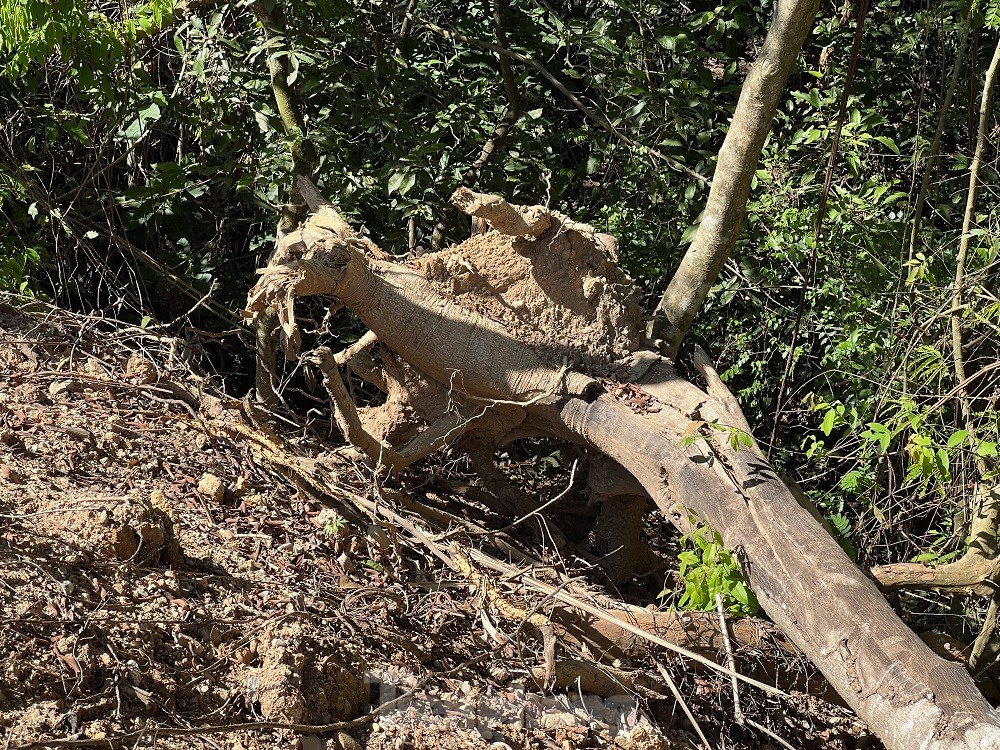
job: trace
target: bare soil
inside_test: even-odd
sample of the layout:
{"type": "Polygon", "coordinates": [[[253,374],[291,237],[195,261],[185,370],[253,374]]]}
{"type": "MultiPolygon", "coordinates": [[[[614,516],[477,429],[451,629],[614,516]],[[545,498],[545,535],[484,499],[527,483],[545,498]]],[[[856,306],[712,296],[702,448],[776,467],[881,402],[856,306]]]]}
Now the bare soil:
{"type": "MultiPolygon", "coordinates": [[[[489,608],[471,582],[425,551],[404,546],[392,526],[363,517],[345,498],[318,494],[266,463],[230,428],[240,402],[227,400],[212,381],[193,372],[184,343],[158,333],[36,306],[29,311],[0,303],[0,701],[0,743],[3,747],[328,748],[639,748],[693,747],[693,729],[672,699],[635,695],[599,698],[577,689],[546,691],[530,675],[544,660],[538,637],[489,608]]],[[[799,747],[855,748],[865,732],[848,712],[804,695],[781,702],[747,691],[743,710],[799,747]]],[[[704,729],[732,747],[778,747],[764,734],[733,725],[729,682],[689,671],[684,663],[660,655],[704,729]]],[[[288,429],[284,438],[307,454],[328,450],[308,430],[288,429]]],[[[349,492],[384,500],[382,489],[359,465],[349,492]]],[[[658,674],[652,657],[615,666],[658,674]]],[[[496,288],[502,296],[529,300],[528,291],[496,288]]],[[[621,325],[584,309],[581,319],[621,325]]],[[[614,343],[617,352],[634,344],[630,334],[614,343]]],[[[522,612],[540,605],[525,598],[522,612]]]]}
{"type": "Polygon", "coordinates": [[[457,245],[412,261],[417,270],[456,302],[497,322],[521,340],[535,347],[544,360],[557,366],[567,365],[597,374],[608,374],[608,364],[625,360],[640,344],[639,300],[634,283],[617,264],[616,241],[611,235],[597,233],[591,228],[552,211],[550,228],[537,238],[509,236],[494,230],[474,236],[457,245]]]}

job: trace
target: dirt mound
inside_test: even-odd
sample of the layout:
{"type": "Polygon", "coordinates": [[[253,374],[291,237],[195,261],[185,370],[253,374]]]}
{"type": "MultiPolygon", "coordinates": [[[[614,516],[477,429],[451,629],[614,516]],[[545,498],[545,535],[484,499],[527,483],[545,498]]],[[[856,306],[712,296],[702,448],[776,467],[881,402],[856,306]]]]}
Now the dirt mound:
{"type": "Polygon", "coordinates": [[[554,212],[548,212],[548,228],[537,237],[511,236],[494,230],[437,253],[425,255],[413,262],[418,271],[461,305],[504,325],[512,334],[534,346],[545,362],[561,367],[568,353],[573,359],[568,365],[597,374],[609,374],[611,366],[639,347],[640,336],[639,296],[632,280],[617,266],[616,239],[554,212]]]}
{"type": "Polygon", "coordinates": [[[294,620],[286,622],[269,624],[261,635],[250,644],[250,650],[259,666],[248,668],[246,678],[239,681],[247,686],[248,697],[259,703],[262,715],[270,721],[298,724],[323,724],[353,719],[370,700],[368,685],[363,678],[365,667],[350,650],[331,642],[312,620],[294,620]]]}

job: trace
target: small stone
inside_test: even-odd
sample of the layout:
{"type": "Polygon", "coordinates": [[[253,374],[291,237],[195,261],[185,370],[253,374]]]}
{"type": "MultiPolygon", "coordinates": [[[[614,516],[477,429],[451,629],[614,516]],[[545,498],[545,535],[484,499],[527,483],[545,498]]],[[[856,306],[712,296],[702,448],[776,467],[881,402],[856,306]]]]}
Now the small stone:
{"type": "Polygon", "coordinates": [[[59,380],[51,383],[48,389],[49,396],[53,398],[63,394],[70,393],[79,389],[79,385],[76,381],[70,380],[59,380]]]}
{"type": "Polygon", "coordinates": [[[204,473],[200,479],[197,486],[198,492],[216,502],[221,502],[224,497],[226,488],[222,480],[213,474],[209,473],[204,473]]]}
{"type": "Polygon", "coordinates": [[[138,353],[134,353],[130,357],[126,365],[126,377],[132,381],[142,385],[146,385],[154,383],[160,378],[155,364],[138,353]]]}
{"type": "Polygon", "coordinates": [[[383,551],[388,551],[392,549],[392,544],[387,534],[377,525],[370,524],[367,530],[368,537],[376,547],[383,551]]]}
{"type": "Polygon", "coordinates": [[[158,487],[153,489],[150,495],[150,504],[155,508],[161,511],[173,519],[174,515],[174,511],[172,503],[161,488],[158,487]]]}
{"type": "Polygon", "coordinates": [[[335,745],[343,750],[363,750],[359,742],[346,732],[339,729],[335,734],[334,739],[335,745]]]}
{"type": "Polygon", "coordinates": [[[572,713],[556,712],[544,714],[541,718],[541,724],[543,729],[555,729],[561,727],[573,726],[575,723],[575,718],[572,713]]]}
{"type": "Polygon", "coordinates": [[[583,280],[582,285],[583,297],[589,301],[592,301],[602,293],[605,285],[605,279],[588,275],[583,280]]]}

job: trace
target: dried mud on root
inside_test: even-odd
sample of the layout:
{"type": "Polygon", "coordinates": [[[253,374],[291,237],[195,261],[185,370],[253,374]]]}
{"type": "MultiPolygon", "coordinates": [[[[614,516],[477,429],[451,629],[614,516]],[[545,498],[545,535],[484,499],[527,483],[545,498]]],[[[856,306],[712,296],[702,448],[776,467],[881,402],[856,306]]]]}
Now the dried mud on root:
{"type": "Polygon", "coordinates": [[[414,260],[411,266],[440,289],[442,294],[500,324],[520,340],[536,348],[543,360],[558,367],[565,364],[596,374],[608,374],[611,363],[622,361],[640,345],[638,296],[634,283],[618,266],[614,238],[551,211],[549,228],[537,238],[510,236],[494,230],[474,236],[460,244],[414,260]]]}

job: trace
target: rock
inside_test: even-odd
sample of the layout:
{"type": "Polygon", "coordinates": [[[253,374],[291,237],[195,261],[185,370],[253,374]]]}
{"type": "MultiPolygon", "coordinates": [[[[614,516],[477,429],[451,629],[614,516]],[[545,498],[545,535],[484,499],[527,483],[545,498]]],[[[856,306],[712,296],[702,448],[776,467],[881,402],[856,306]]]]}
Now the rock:
{"type": "Polygon", "coordinates": [[[56,398],[61,395],[71,393],[79,390],[80,386],[78,382],[73,380],[58,380],[52,382],[48,389],[48,393],[51,398],[56,398]]]}
{"type": "Polygon", "coordinates": [[[573,726],[577,723],[576,718],[572,713],[564,712],[545,713],[541,718],[541,725],[543,729],[552,730],[561,727],[566,727],[573,726]]]}
{"type": "Polygon", "coordinates": [[[224,498],[226,489],[225,485],[220,478],[210,473],[204,473],[200,479],[197,486],[198,492],[217,503],[221,502],[224,498]]]}
{"type": "Polygon", "coordinates": [[[337,730],[332,739],[335,747],[341,750],[363,750],[361,744],[345,731],[337,730]]]}
{"type": "Polygon", "coordinates": [[[159,378],[159,374],[155,364],[137,352],[131,355],[126,364],[126,377],[131,381],[141,385],[145,385],[156,383],[159,378]]]}

